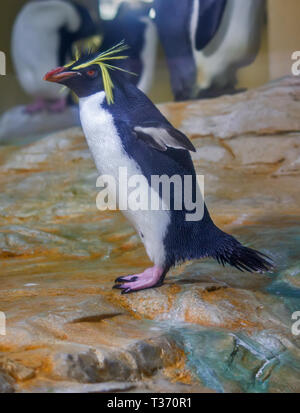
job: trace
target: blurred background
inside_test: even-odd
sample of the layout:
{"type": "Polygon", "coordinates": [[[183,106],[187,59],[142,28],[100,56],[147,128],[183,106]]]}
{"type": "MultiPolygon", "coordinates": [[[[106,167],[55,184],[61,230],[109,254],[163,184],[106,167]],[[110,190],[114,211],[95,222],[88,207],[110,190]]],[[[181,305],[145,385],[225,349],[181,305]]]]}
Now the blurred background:
{"type": "MultiPolygon", "coordinates": [[[[296,50],[300,50],[300,5],[299,0],[268,0],[266,4],[266,11],[264,15],[259,44],[259,49],[254,60],[250,64],[243,67],[237,72],[237,89],[252,88],[263,84],[268,81],[291,73],[291,54],[296,50]]],[[[7,59],[7,76],[0,76],[0,87],[1,93],[0,112],[19,104],[27,104],[32,99],[24,91],[16,77],[12,59],[11,41],[13,26],[17,16],[28,0],[1,0],[2,11],[0,15],[0,50],[6,53],[7,59]]],[[[155,102],[160,102],[174,100],[170,80],[170,76],[160,39],[158,48],[153,81],[148,94],[155,102]]],[[[99,25],[104,22],[114,19],[123,0],[77,0],[72,2],[81,4],[88,8],[94,20],[99,21],[99,25]]],[[[133,7],[145,2],[151,6],[151,0],[144,2],[137,0],[129,0],[133,7]]],[[[150,16],[155,20],[155,12],[150,9],[150,16]]]]}

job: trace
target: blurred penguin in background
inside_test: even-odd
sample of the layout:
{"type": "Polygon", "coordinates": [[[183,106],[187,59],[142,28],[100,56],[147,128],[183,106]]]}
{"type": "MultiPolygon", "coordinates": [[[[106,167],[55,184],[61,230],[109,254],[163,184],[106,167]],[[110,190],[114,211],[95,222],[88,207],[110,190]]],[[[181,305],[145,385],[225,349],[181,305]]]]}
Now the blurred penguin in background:
{"type": "Polygon", "coordinates": [[[237,81],[236,77],[238,69],[251,63],[255,58],[259,49],[261,36],[261,30],[265,13],[265,0],[183,0],[174,2],[174,0],[154,0],[156,15],[156,22],[160,38],[165,51],[171,76],[172,89],[176,100],[184,100],[192,98],[209,98],[238,92],[235,88],[237,81]]]}
{"type": "Polygon", "coordinates": [[[12,36],[12,56],[18,80],[26,93],[33,97],[34,102],[26,107],[26,112],[32,114],[44,110],[52,112],[63,112],[67,105],[67,91],[62,92],[60,86],[48,84],[43,81],[43,75],[48,68],[65,64],[72,56],[72,44],[81,39],[94,35],[96,28],[91,16],[86,8],[71,1],[65,0],[32,0],[22,8],[14,24],[12,36]]]}
{"type": "Polygon", "coordinates": [[[123,2],[119,7],[115,18],[111,20],[103,20],[101,24],[103,39],[100,50],[107,50],[124,40],[129,47],[126,53],[129,58],[120,63],[120,67],[137,75],[136,77],[129,74],[124,74],[128,81],[132,82],[142,91],[147,94],[151,88],[155,69],[157,48],[157,30],[152,18],[150,16],[151,4],[142,2],[138,3],[123,2]]]}

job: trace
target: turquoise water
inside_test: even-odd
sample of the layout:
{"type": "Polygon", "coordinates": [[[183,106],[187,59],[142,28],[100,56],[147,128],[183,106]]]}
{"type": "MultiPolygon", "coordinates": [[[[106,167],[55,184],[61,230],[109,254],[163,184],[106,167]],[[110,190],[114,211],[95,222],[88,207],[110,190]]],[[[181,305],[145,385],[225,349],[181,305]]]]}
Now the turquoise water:
{"type": "Polygon", "coordinates": [[[203,330],[190,328],[180,328],[171,330],[172,335],[188,356],[187,364],[191,371],[205,386],[218,392],[256,392],[261,393],[278,390],[282,392],[289,391],[294,391],[293,386],[296,377],[300,378],[300,363],[298,359],[291,355],[283,345],[273,337],[273,345],[270,349],[269,342],[272,338],[271,334],[262,334],[255,337],[251,337],[243,333],[230,333],[223,331],[203,330]]]}
{"type": "MultiPolygon", "coordinates": [[[[276,263],[277,267],[275,273],[269,276],[262,276],[263,282],[255,275],[253,283],[247,284],[245,276],[234,271],[234,279],[230,268],[220,270],[213,261],[192,264],[189,270],[190,274],[195,273],[215,272],[216,278],[222,273],[222,281],[226,280],[226,272],[228,284],[236,284],[240,289],[245,283],[245,288],[256,289],[268,294],[274,302],[272,309],[274,315],[286,327],[283,334],[270,330],[247,332],[236,332],[218,329],[206,328],[194,325],[180,325],[173,321],[168,326],[171,335],[185,352],[188,360],[187,364],[193,375],[197,377],[205,386],[218,392],[292,392],[299,391],[300,381],[300,336],[296,337],[291,334],[291,328],[293,321],[286,316],[300,310],[300,222],[297,218],[290,220],[271,222],[239,229],[234,234],[244,242],[270,255],[276,263]]],[[[250,273],[246,277],[253,277],[250,273]]]]}

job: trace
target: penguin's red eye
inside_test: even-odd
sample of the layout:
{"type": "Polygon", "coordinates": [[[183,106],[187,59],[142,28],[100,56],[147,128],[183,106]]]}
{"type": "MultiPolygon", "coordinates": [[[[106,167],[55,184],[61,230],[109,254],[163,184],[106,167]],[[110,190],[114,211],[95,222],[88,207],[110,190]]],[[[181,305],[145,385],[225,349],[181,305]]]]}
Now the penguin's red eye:
{"type": "Polygon", "coordinates": [[[96,71],[92,69],[90,70],[88,70],[87,73],[88,76],[93,77],[96,73],[96,71]]]}

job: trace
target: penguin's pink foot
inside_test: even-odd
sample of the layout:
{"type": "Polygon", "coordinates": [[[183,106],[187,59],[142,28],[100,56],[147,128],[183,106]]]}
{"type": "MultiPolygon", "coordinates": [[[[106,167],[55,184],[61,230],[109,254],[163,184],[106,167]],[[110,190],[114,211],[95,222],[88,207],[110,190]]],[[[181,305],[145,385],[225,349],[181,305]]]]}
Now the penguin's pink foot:
{"type": "Polygon", "coordinates": [[[38,98],[32,103],[26,106],[25,111],[25,113],[32,115],[42,111],[46,109],[47,106],[46,101],[40,98],[38,98]]]}
{"type": "Polygon", "coordinates": [[[117,284],[112,288],[123,290],[121,294],[126,294],[138,291],[155,287],[161,286],[163,282],[165,272],[163,268],[156,266],[146,269],[143,273],[139,274],[122,277],[116,279],[115,281],[117,284]]]}
{"type": "Polygon", "coordinates": [[[50,105],[48,102],[48,110],[51,112],[55,113],[59,113],[64,112],[67,106],[67,100],[66,98],[62,98],[55,101],[50,103],[50,105]]]}

